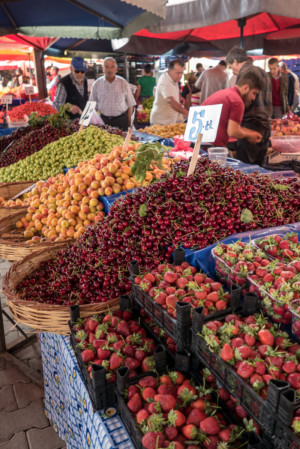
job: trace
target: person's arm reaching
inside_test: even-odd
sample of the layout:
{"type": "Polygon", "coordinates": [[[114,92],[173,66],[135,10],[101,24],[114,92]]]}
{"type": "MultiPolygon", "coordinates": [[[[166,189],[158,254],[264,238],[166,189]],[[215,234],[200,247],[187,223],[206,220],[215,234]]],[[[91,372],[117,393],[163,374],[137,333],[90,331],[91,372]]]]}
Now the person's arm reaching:
{"type": "Polygon", "coordinates": [[[131,127],[131,120],[133,112],[133,107],[131,107],[133,106],[129,107],[127,112],[128,114],[128,126],[131,127]]]}
{"type": "Polygon", "coordinates": [[[184,108],[181,104],[172,97],[168,97],[167,100],[169,104],[172,108],[173,109],[177,112],[183,115],[184,118],[187,118],[188,116],[188,110],[184,108]]]}
{"type": "Polygon", "coordinates": [[[259,133],[255,131],[245,128],[241,126],[236,122],[230,119],[229,119],[227,128],[227,132],[228,136],[233,138],[240,139],[246,139],[251,143],[255,144],[260,142],[262,139],[262,135],[259,133]]]}

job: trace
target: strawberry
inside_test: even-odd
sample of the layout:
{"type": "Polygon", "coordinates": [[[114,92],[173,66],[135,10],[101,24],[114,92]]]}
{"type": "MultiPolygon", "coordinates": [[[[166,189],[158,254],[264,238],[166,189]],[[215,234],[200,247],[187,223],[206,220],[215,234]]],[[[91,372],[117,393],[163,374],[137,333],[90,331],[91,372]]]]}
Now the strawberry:
{"type": "Polygon", "coordinates": [[[177,436],[178,435],[178,431],[176,427],[174,426],[167,426],[164,431],[165,435],[169,441],[173,441],[177,436]]]}
{"type": "Polygon", "coordinates": [[[160,432],[148,432],[143,436],[142,441],[142,445],[147,449],[153,449],[162,448],[164,445],[164,435],[160,432]]]}
{"type": "Polygon", "coordinates": [[[94,360],[95,358],[95,352],[93,350],[89,349],[86,349],[81,352],[81,357],[84,363],[88,363],[94,360]]]}
{"type": "Polygon", "coordinates": [[[168,420],[171,425],[176,427],[180,427],[185,423],[186,419],[183,413],[178,410],[171,410],[168,414],[168,420]]]}
{"type": "Polygon", "coordinates": [[[137,393],[132,396],[132,398],[127,402],[127,406],[130,411],[135,414],[140,410],[142,409],[142,400],[139,394],[137,393]]]}
{"type": "Polygon", "coordinates": [[[291,361],[287,361],[282,365],[282,369],[285,373],[290,374],[296,371],[296,367],[297,367],[296,363],[290,360],[291,361]]]}
{"type": "Polygon", "coordinates": [[[234,353],[232,347],[227,343],[225,343],[220,353],[221,358],[225,361],[228,362],[230,362],[234,360],[234,353]]]}
{"type": "Polygon", "coordinates": [[[209,300],[215,303],[219,301],[219,296],[217,292],[214,291],[210,293],[207,296],[207,300],[209,300]]]}
{"type": "Polygon", "coordinates": [[[145,401],[148,402],[154,398],[156,394],[156,391],[151,387],[146,387],[142,392],[142,396],[145,401]]]}
{"type": "Polygon", "coordinates": [[[176,400],[174,396],[168,395],[159,395],[159,394],[154,396],[154,400],[155,402],[159,402],[163,411],[164,412],[168,412],[174,408],[175,408],[176,404],[176,400]]]}
{"type": "Polygon", "coordinates": [[[173,371],[169,373],[169,376],[173,384],[174,383],[176,385],[180,385],[185,381],[185,377],[181,372],[177,371],[173,371]]]}
{"type": "Polygon", "coordinates": [[[235,350],[235,358],[239,360],[245,360],[249,358],[251,354],[252,351],[251,350],[248,346],[242,345],[244,346],[241,346],[235,350]]]}
{"type": "Polygon", "coordinates": [[[247,334],[246,334],[244,338],[245,343],[249,346],[254,346],[256,341],[255,337],[253,335],[247,334]]]}
{"type": "Polygon", "coordinates": [[[122,354],[128,357],[134,357],[135,351],[134,347],[130,345],[128,345],[122,348],[122,354]]]}
{"type": "Polygon", "coordinates": [[[152,273],[148,273],[143,276],[143,280],[146,280],[152,283],[152,285],[155,281],[155,278],[152,273]]]}
{"type": "Polygon", "coordinates": [[[230,441],[231,433],[231,429],[227,428],[225,428],[220,431],[218,435],[220,439],[224,442],[228,442],[230,441]]]}
{"type": "Polygon", "coordinates": [[[263,345],[266,345],[273,346],[275,339],[273,335],[270,331],[266,329],[263,329],[258,332],[258,336],[260,341],[263,345]]]}
{"type": "Polygon", "coordinates": [[[119,334],[125,337],[129,336],[131,333],[127,322],[125,321],[120,321],[117,326],[116,331],[119,334]]]}
{"type": "Polygon", "coordinates": [[[230,396],[226,389],[223,387],[218,390],[219,398],[224,401],[227,401],[228,400],[230,396]]]}
{"type": "Polygon", "coordinates": [[[167,296],[166,300],[166,304],[168,308],[170,308],[174,310],[176,309],[176,303],[179,301],[179,297],[178,299],[175,295],[170,295],[168,296],[167,296]]]}
{"type": "Polygon", "coordinates": [[[199,409],[195,408],[189,413],[189,414],[186,421],[187,424],[192,424],[198,427],[199,427],[201,421],[206,418],[206,416],[204,412],[199,409]]]}
{"type": "Polygon", "coordinates": [[[101,348],[100,346],[97,351],[97,355],[99,359],[103,359],[104,360],[109,358],[111,354],[111,352],[107,349],[101,348]]]}
{"type": "Polygon", "coordinates": [[[109,361],[109,365],[111,370],[115,370],[122,366],[123,362],[123,357],[121,354],[117,353],[113,353],[110,358],[109,361]]]}
{"type": "Polygon", "coordinates": [[[300,373],[292,373],[288,375],[287,380],[291,385],[291,387],[297,390],[299,390],[300,388],[300,373]]]}
{"type": "Polygon", "coordinates": [[[143,388],[149,387],[156,388],[157,384],[157,383],[156,379],[152,376],[147,376],[139,380],[138,385],[143,388]]]}
{"type": "Polygon", "coordinates": [[[148,412],[144,409],[140,409],[136,415],[136,420],[138,424],[142,424],[143,422],[147,421],[147,420],[149,416],[148,412]]]}
{"type": "Polygon", "coordinates": [[[176,284],[177,288],[183,288],[188,284],[188,280],[187,279],[183,277],[179,277],[176,281],[176,284]]]}
{"type": "Polygon", "coordinates": [[[141,362],[138,360],[134,358],[130,357],[126,357],[124,366],[129,368],[129,370],[135,370],[140,367],[141,362]]]}
{"type": "Polygon", "coordinates": [[[163,292],[159,292],[154,298],[154,299],[157,304],[161,305],[165,304],[167,296],[167,294],[163,292]]]}
{"type": "Polygon", "coordinates": [[[227,304],[224,300],[220,300],[215,303],[215,308],[216,306],[217,311],[225,310],[227,308],[227,304]]]}
{"type": "Polygon", "coordinates": [[[157,392],[159,394],[166,395],[171,395],[175,396],[176,394],[176,387],[171,385],[162,384],[158,387],[157,392]]]}
{"type": "Polygon", "coordinates": [[[189,440],[193,440],[196,438],[197,434],[197,428],[195,425],[191,424],[187,424],[181,428],[181,431],[185,438],[189,440]]]}
{"type": "Polygon", "coordinates": [[[237,405],[235,409],[235,413],[237,417],[241,420],[243,420],[243,419],[248,417],[248,415],[246,411],[241,405],[237,405]]]}
{"type": "Polygon", "coordinates": [[[299,434],[300,432],[300,418],[299,416],[295,416],[293,419],[292,423],[291,427],[292,425],[293,431],[297,434],[299,434]]]}
{"type": "Polygon", "coordinates": [[[204,279],[204,275],[200,273],[197,273],[196,275],[195,273],[194,280],[198,285],[199,286],[203,283],[204,279]]]}
{"type": "MultiPolygon", "coordinates": [[[[194,409],[198,409],[202,411],[205,411],[206,407],[206,404],[204,400],[199,398],[190,403],[189,406],[194,409]]],[[[208,376],[206,379],[208,380],[208,376]]]]}
{"type": "Polygon", "coordinates": [[[99,323],[97,319],[93,317],[89,317],[91,318],[88,318],[85,326],[85,330],[87,328],[88,331],[93,332],[94,332],[97,327],[99,323]]]}
{"type": "Polygon", "coordinates": [[[140,390],[139,389],[137,385],[130,385],[128,388],[128,394],[127,398],[128,400],[131,399],[134,394],[139,393],[140,390]]]}
{"type": "Polygon", "coordinates": [[[170,379],[169,375],[166,374],[162,375],[159,379],[159,383],[162,384],[173,385],[171,378],[170,379]]]}
{"type": "Polygon", "coordinates": [[[237,370],[237,374],[243,378],[243,379],[247,379],[251,377],[254,372],[254,367],[247,362],[241,362],[237,370]]]}
{"type": "Polygon", "coordinates": [[[218,421],[216,417],[212,416],[205,419],[200,422],[200,429],[205,433],[208,435],[217,435],[220,431],[220,426],[218,421]]]}
{"type": "Polygon", "coordinates": [[[155,371],[155,364],[153,356],[151,356],[143,359],[141,367],[143,372],[155,371]]]}
{"type": "Polygon", "coordinates": [[[177,274],[173,272],[169,271],[168,271],[164,274],[163,278],[165,281],[170,283],[171,284],[175,283],[177,279],[177,274]]]}

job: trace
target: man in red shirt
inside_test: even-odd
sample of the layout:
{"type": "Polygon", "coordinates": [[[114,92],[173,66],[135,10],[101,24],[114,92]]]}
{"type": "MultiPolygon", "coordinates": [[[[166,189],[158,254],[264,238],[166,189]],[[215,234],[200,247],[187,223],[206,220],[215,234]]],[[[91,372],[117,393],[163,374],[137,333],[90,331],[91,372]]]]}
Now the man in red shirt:
{"type": "Polygon", "coordinates": [[[262,135],[255,131],[241,126],[244,113],[245,105],[248,106],[251,102],[255,100],[256,96],[260,90],[264,88],[264,81],[256,72],[251,70],[242,74],[239,78],[236,86],[218,91],[206,99],[201,106],[223,104],[222,108],[218,130],[214,146],[226,146],[230,137],[238,139],[246,139],[251,143],[255,144],[261,141],[262,135]]]}

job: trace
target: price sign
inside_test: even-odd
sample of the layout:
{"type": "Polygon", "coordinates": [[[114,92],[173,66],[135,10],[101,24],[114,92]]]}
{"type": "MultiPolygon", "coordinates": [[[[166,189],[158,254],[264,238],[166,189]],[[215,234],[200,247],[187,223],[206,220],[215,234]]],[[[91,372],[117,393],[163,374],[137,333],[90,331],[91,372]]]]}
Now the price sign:
{"type": "Polygon", "coordinates": [[[94,111],[95,111],[96,105],[96,101],[88,101],[84,110],[80,118],[79,124],[82,126],[88,126],[89,124],[94,111]]]}
{"type": "Polygon", "coordinates": [[[1,104],[7,104],[5,105],[12,104],[13,97],[11,96],[13,95],[4,95],[1,99],[0,98],[1,104]]]}
{"type": "Polygon", "coordinates": [[[25,94],[28,95],[33,95],[34,93],[34,87],[32,86],[25,86],[25,94]]]}
{"type": "Polygon", "coordinates": [[[215,105],[201,106],[191,107],[189,111],[188,120],[184,136],[184,140],[187,141],[195,142],[199,133],[203,134],[202,135],[202,143],[211,143],[215,141],[219,123],[222,108],[223,104],[215,105]]]}

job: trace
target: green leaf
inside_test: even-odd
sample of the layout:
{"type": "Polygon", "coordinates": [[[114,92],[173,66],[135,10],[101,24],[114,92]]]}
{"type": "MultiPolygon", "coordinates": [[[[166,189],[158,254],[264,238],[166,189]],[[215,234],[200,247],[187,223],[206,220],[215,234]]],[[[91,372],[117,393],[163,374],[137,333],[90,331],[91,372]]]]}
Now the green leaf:
{"type": "Polygon", "coordinates": [[[274,184],[274,189],[277,190],[287,190],[291,187],[289,185],[279,184],[275,185],[274,184]]]}
{"type": "Polygon", "coordinates": [[[139,208],[139,216],[141,217],[145,217],[147,215],[148,209],[146,204],[142,204],[139,208]]]}
{"type": "Polygon", "coordinates": [[[245,208],[247,209],[243,209],[243,211],[241,213],[240,220],[245,223],[250,223],[252,222],[254,217],[253,216],[252,212],[249,209],[245,208]]]}

